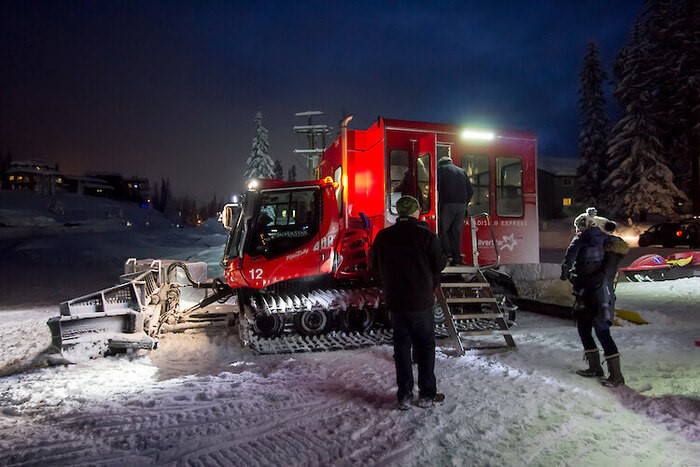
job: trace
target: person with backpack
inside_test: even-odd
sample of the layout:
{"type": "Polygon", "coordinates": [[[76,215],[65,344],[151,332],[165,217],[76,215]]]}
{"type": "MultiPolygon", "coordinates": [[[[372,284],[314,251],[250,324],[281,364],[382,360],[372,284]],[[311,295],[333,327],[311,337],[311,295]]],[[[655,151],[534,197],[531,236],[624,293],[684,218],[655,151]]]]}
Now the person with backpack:
{"type": "Polygon", "coordinates": [[[586,377],[604,377],[604,372],[601,364],[599,350],[593,337],[593,330],[603,349],[610,376],[601,383],[606,386],[617,386],[625,383],[620,368],[620,354],[610,332],[615,312],[615,275],[620,261],[630,248],[623,239],[613,234],[616,227],[615,223],[596,215],[595,208],[589,208],[587,212],[577,217],[574,222],[577,232],[567,250],[562,267],[561,279],[571,281],[576,299],[573,310],[576,320],[578,333],[584,348],[584,358],[590,366],[586,369],[577,370],[577,374],[586,377]]]}

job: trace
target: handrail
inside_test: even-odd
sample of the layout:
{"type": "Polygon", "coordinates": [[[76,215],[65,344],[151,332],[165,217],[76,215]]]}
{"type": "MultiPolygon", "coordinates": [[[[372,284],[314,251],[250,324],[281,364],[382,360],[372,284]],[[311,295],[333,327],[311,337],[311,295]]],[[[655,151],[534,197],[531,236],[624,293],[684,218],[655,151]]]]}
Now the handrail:
{"type": "Polygon", "coordinates": [[[500,257],[490,216],[488,213],[484,212],[473,216],[469,216],[470,220],[472,243],[472,247],[473,263],[476,268],[497,268],[500,264],[500,257]],[[482,217],[486,219],[486,223],[489,229],[493,244],[495,256],[495,262],[492,264],[479,265],[479,256],[477,236],[477,226],[476,219],[482,217]]]}

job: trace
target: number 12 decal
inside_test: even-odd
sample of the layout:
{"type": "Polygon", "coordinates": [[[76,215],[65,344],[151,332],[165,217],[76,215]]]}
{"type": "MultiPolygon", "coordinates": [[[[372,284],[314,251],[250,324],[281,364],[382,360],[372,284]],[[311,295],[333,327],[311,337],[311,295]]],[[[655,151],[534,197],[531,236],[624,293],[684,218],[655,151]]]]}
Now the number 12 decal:
{"type": "Polygon", "coordinates": [[[254,269],[250,269],[249,271],[251,278],[252,279],[256,280],[257,279],[262,279],[263,270],[261,268],[258,268],[254,269]]]}

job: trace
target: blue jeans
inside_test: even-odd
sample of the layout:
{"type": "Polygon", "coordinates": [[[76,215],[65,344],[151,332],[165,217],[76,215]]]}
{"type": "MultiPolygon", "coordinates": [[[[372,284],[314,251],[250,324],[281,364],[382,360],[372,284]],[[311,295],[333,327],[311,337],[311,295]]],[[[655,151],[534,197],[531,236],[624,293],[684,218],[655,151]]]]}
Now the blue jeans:
{"type": "Polygon", "coordinates": [[[618,353],[618,349],[610,333],[611,322],[607,320],[596,319],[596,315],[595,310],[588,309],[582,310],[577,314],[577,328],[584,350],[592,350],[597,348],[593,335],[593,329],[595,333],[603,349],[605,357],[618,353]]]}
{"type": "Polygon", "coordinates": [[[419,397],[433,398],[436,393],[436,379],[434,373],[435,351],[434,316],[432,308],[424,311],[391,313],[393,332],[394,356],[397,386],[397,398],[401,400],[412,396],[413,392],[414,381],[412,367],[414,357],[418,367],[418,379],[419,397]]]}

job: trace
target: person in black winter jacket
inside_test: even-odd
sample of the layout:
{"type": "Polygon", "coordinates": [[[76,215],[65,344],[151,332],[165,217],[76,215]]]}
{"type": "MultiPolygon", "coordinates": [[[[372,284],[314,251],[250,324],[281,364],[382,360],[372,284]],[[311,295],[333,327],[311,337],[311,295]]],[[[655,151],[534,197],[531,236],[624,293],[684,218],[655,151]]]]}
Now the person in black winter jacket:
{"type": "Polygon", "coordinates": [[[439,230],[441,246],[444,254],[452,259],[452,264],[463,264],[461,253],[461,244],[465,218],[467,214],[467,206],[473,194],[473,189],[465,171],[453,164],[450,156],[444,156],[438,161],[437,180],[439,207],[439,230]]]}
{"type": "Polygon", "coordinates": [[[403,196],[395,203],[399,214],[396,224],[380,231],[375,238],[371,251],[371,263],[373,268],[379,272],[387,306],[390,312],[393,327],[394,355],[399,406],[403,409],[408,408],[413,397],[412,349],[418,368],[419,406],[426,407],[431,405],[437,393],[436,379],[434,374],[435,350],[434,317],[433,313],[434,291],[439,285],[441,272],[445,264],[437,236],[417,221],[420,210],[418,202],[413,196],[403,196]]]}
{"type": "Polygon", "coordinates": [[[566,258],[562,266],[562,280],[569,279],[574,287],[575,302],[574,309],[578,332],[584,349],[584,359],[588,361],[589,367],[583,370],[577,370],[577,374],[586,377],[603,377],[604,373],[600,360],[599,350],[593,338],[593,329],[603,349],[610,375],[601,383],[609,387],[625,383],[620,369],[618,349],[610,333],[610,328],[614,319],[615,307],[614,283],[616,271],[620,261],[629,248],[624,240],[612,234],[616,227],[614,223],[598,216],[589,216],[585,218],[580,217],[575,222],[578,232],[567,250],[566,258]],[[602,231],[599,226],[603,226],[606,232],[602,231]]]}

